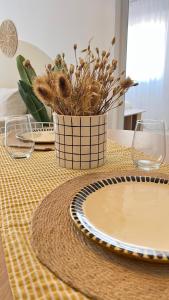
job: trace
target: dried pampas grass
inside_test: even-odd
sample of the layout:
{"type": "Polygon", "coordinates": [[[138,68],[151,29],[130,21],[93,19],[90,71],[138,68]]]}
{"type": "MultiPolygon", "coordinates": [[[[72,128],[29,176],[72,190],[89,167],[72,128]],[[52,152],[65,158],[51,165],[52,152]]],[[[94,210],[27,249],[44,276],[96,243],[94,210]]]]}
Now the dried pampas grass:
{"type": "MultiPolygon", "coordinates": [[[[58,55],[53,66],[49,64],[46,68],[46,75],[35,78],[33,85],[33,89],[36,96],[44,103],[50,106],[53,110],[59,114],[70,115],[92,115],[103,114],[113,108],[120,106],[123,102],[121,98],[127,91],[130,87],[138,85],[130,77],[126,78],[124,76],[124,71],[117,75],[117,60],[111,58],[111,52],[104,50],[101,51],[97,46],[94,52],[91,48],[90,41],[87,48],[86,48],[81,51],[84,57],[77,57],[77,43],[73,46],[75,58],[75,65],[71,64],[69,67],[65,60],[65,54],[58,55]]],[[[115,38],[113,38],[111,43],[112,47],[115,43],[115,38]]]]}
{"type": "Polygon", "coordinates": [[[56,84],[56,88],[58,96],[60,99],[65,98],[65,99],[69,97],[71,97],[71,91],[72,93],[71,84],[69,80],[68,79],[66,75],[65,77],[65,74],[61,72],[56,73],[57,77],[56,75],[57,79],[56,84]]]}
{"type": "Polygon", "coordinates": [[[43,76],[41,77],[36,77],[34,80],[33,85],[33,89],[35,94],[40,101],[41,101],[46,105],[51,106],[49,107],[53,108],[53,106],[55,95],[55,91],[54,91],[49,83],[48,78],[48,76],[43,76]]]}

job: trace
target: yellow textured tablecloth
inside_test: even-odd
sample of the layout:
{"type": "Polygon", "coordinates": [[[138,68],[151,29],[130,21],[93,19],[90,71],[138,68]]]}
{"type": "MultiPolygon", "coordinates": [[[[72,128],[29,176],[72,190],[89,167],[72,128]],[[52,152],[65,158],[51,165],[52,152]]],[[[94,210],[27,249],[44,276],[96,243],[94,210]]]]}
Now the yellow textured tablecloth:
{"type": "MultiPolygon", "coordinates": [[[[34,152],[30,159],[12,160],[6,153],[4,148],[0,146],[0,188],[1,234],[8,274],[14,299],[24,300],[29,299],[33,300],[36,299],[56,299],[68,299],[75,300],[87,299],[85,296],[74,290],[58,279],[38,261],[34,254],[30,244],[30,227],[33,213],[39,204],[47,194],[51,192],[54,188],[72,178],[89,173],[116,170],[128,170],[134,169],[131,159],[130,149],[118,145],[109,141],[108,150],[107,161],[104,166],[94,170],[86,171],[75,171],[63,169],[58,167],[54,151],[48,152],[34,152]]],[[[164,165],[159,171],[169,175],[169,165],[164,165]]]]}

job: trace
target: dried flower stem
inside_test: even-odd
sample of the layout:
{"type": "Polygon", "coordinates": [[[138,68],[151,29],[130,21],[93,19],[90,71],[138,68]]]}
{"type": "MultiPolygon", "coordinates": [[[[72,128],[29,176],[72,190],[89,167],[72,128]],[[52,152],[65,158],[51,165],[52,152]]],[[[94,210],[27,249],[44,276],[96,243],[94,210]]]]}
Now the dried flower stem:
{"type": "MultiPolygon", "coordinates": [[[[87,47],[80,52],[85,54],[84,57],[77,58],[77,44],[74,44],[75,66],[71,64],[69,67],[65,61],[65,55],[63,54],[57,56],[54,66],[48,65],[46,68],[46,75],[35,79],[33,86],[35,94],[41,101],[50,106],[59,114],[78,115],[96,115],[105,113],[111,109],[120,106],[122,103],[121,96],[125,94],[129,88],[136,85],[130,78],[124,78],[124,71],[119,74],[121,75],[115,75],[117,72],[117,60],[111,58],[110,51],[103,50],[102,52],[97,46],[94,53],[91,48],[91,40],[90,40],[87,47]]],[[[113,38],[111,43],[114,47],[115,38],[113,38]]]]}

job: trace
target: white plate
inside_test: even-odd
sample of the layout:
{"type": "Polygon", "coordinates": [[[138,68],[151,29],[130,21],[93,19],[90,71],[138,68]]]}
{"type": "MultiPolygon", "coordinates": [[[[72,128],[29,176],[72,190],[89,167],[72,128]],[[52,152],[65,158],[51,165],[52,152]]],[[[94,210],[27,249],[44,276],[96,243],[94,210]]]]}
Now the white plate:
{"type": "Polygon", "coordinates": [[[147,176],[128,176],[111,178],[91,184],[79,191],[73,200],[70,209],[72,218],[76,224],[87,236],[112,250],[120,253],[134,256],[140,258],[163,262],[169,262],[169,181],[162,178],[161,179],[147,176]]]}
{"type": "Polygon", "coordinates": [[[47,144],[56,142],[55,141],[55,135],[53,130],[36,130],[38,131],[34,131],[31,133],[25,133],[21,135],[18,135],[18,139],[19,138],[26,141],[27,140],[32,140],[36,143],[41,144],[47,143],[47,144]]]}

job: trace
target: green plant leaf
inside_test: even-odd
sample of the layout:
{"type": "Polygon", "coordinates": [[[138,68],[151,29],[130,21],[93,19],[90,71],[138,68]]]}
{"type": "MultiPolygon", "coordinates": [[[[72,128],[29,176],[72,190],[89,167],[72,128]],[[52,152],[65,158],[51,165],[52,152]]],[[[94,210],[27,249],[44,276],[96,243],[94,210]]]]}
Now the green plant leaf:
{"type": "Polygon", "coordinates": [[[19,90],[20,93],[29,111],[35,119],[36,121],[41,122],[49,122],[51,121],[48,115],[45,107],[43,103],[35,96],[31,86],[23,81],[20,80],[18,84],[19,90]]]}
{"type": "Polygon", "coordinates": [[[25,59],[22,55],[18,55],[16,59],[17,65],[18,70],[20,75],[21,80],[28,84],[31,84],[31,82],[28,75],[27,74],[27,73],[23,64],[23,63],[25,60],[25,59]]]}
{"type": "Polygon", "coordinates": [[[41,122],[42,121],[40,116],[32,99],[31,100],[31,96],[25,92],[23,88],[19,82],[18,84],[18,88],[21,96],[28,110],[28,111],[34,118],[37,122],[41,122]]]}
{"type": "Polygon", "coordinates": [[[35,71],[31,65],[25,66],[24,63],[25,59],[22,55],[18,55],[20,56],[17,56],[16,60],[18,69],[21,79],[22,80],[27,83],[31,85],[35,77],[37,76],[35,71]]]}

